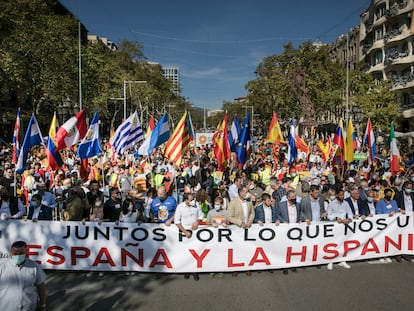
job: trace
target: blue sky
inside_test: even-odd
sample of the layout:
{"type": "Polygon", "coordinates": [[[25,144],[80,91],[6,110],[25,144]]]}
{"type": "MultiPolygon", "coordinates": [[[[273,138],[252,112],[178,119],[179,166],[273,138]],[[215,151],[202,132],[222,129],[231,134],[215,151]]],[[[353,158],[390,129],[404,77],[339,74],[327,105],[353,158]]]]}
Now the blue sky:
{"type": "Polygon", "coordinates": [[[160,63],[164,67],[174,66],[179,68],[183,96],[196,106],[211,109],[221,108],[223,101],[230,101],[247,93],[244,87],[247,82],[255,78],[254,71],[265,56],[283,53],[283,45],[291,41],[295,47],[307,40],[319,40],[326,43],[330,43],[353,27],[359,25],[359,16],[370,4],[370,0],[350,0],[344,1],[322,0],[293,0],[289,1],[273,0],[208,0],[204,1],[190,0],[153,0],[149,1],[129,0],[60,0],[84,24],[91,34],[106,37],[115,43],[123,39],[139,42],[144,48],[144,53],[148,60],[160,63]]]}

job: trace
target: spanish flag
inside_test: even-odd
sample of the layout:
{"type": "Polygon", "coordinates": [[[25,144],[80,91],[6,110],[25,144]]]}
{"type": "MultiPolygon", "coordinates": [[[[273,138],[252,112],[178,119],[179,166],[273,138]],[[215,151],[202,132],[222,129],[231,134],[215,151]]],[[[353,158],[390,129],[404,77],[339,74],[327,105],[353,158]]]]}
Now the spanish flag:
{"type": "Polygon", "coordinates": [[[322,140],[319,141],[317,145],[318,148],[321,152],[322,158],[324,162],[325,163],[326,163],[330,160],[331,156],[332,149],[330,136],[328,136],[328,139],[325,145],[322,140]]]}
{"type": "Polygon", "coordinates": [[[274,144],[286,143],[282,135],[281,129],[276,114],[273,110],[273,114],[272,119],[270,123],[266,139],[267,142],[270,142],[274,144]]]}

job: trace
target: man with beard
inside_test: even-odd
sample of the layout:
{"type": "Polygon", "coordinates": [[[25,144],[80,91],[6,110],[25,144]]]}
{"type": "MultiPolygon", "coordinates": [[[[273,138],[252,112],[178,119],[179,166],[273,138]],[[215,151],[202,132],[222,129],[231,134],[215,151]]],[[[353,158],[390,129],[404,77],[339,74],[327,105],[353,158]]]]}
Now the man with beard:
{"type": "Polygon", "coordinates": [[[8,190],[10,194],[11,193],[14,193],[14,179],[13,172],[12,168],[8,167],[6,167],[3,176],[0,177],[0,186],[2,186],[8,190]]]}
{"type": "Polygon", "coordinates": [[[102,202],[104,199],[104,195],[102,191],[100,190],[99,189],[99,183],[94,179],[90,181],[89,186],[89,193],[88,191],[86,195],[90,206],[94,206],[95,201],[99,198],[102,202]]]}

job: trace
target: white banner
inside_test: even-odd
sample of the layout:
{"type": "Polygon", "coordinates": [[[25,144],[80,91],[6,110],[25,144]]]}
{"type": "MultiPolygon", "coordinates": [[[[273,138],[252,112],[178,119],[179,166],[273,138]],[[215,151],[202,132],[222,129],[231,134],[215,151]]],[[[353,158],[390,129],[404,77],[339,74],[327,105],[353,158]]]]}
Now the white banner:
{"type": "Polygon", "coordinates": [[[189,239],[179,232],[175,225],[142,224],[142,225],[122,223],[118,225],[107,223],[100,225],[93,223],[40,221],[35,222],[19,220],[0,221],[0,258],[7,258],[11,243],[17,240],[25,240],[28,244],[28,255],[30,259],[35,260],[45,269],[117,271],[170,272],[206,272],[275,269],[322,264],[333,262],[358,260],[402,254],[414,254],[414,235],[413,214],[388,217],[378,216],[353,221],[350,225],[339,224],[335,222],[324,222],[309,224],[254,225],[249,230],[231,226],[226,228],[200,227],[189,239]]]}
{"type": "Polygon", "coordinates": [[[199,147],[207,145],[207,144],[212,145],[213,143],[213,137],[214,133],[196,133],[196,146],[199,147]]]}

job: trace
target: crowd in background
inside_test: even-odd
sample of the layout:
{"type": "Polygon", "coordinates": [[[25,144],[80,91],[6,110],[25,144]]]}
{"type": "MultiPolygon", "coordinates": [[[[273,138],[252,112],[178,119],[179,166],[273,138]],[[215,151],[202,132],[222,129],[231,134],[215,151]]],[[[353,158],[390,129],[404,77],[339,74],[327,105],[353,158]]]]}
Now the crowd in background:
{"type": "MultiPolygon", "coordinates": [[[[234,225],[246,228],[255,223],[261,225],[269,223],[289,223],[325,221],[344,223],[378,214],[412,213],[414,204],[414,174],[412,167],[414,157],[411,149],[407,150],[402,158],[400,172],[392,176],[388,169],[388,160],[385,152],[372,163],[357,161],[346,166],[324,164],[317,151],[298,159],[289,167],[282,148],[276,152],[272,145],[260,142],[253,146],[253,151],[248,161],[241,167],[234,158],[223,172],[218,170],[211,146],[193,147],[184,156],[180,165],[176,165],[163,156],[162,149],[158,147],[150,157],[138,156],[135,150],[130,150],[122,156],[110,155],[108,146],[103,145],[104,154],[89,159],[87,175],[82,176],[81,163],[72,150],[63,150],[64,166],[55,171],[48,170],[44,147],[39,145],[31,149],[27,169],[22,175],[15,175],[14,166],[11,162],[11,151],[4,145],[0,152],[0,216],[1,220],[26,218],[35,221],[48,220],[112,222],[142,222],[174,224],[188,237],[200,224],[218,226],[234,225]]],[[[349,269],[350,265],[343,261],[342,266],[349,269]]]]}

